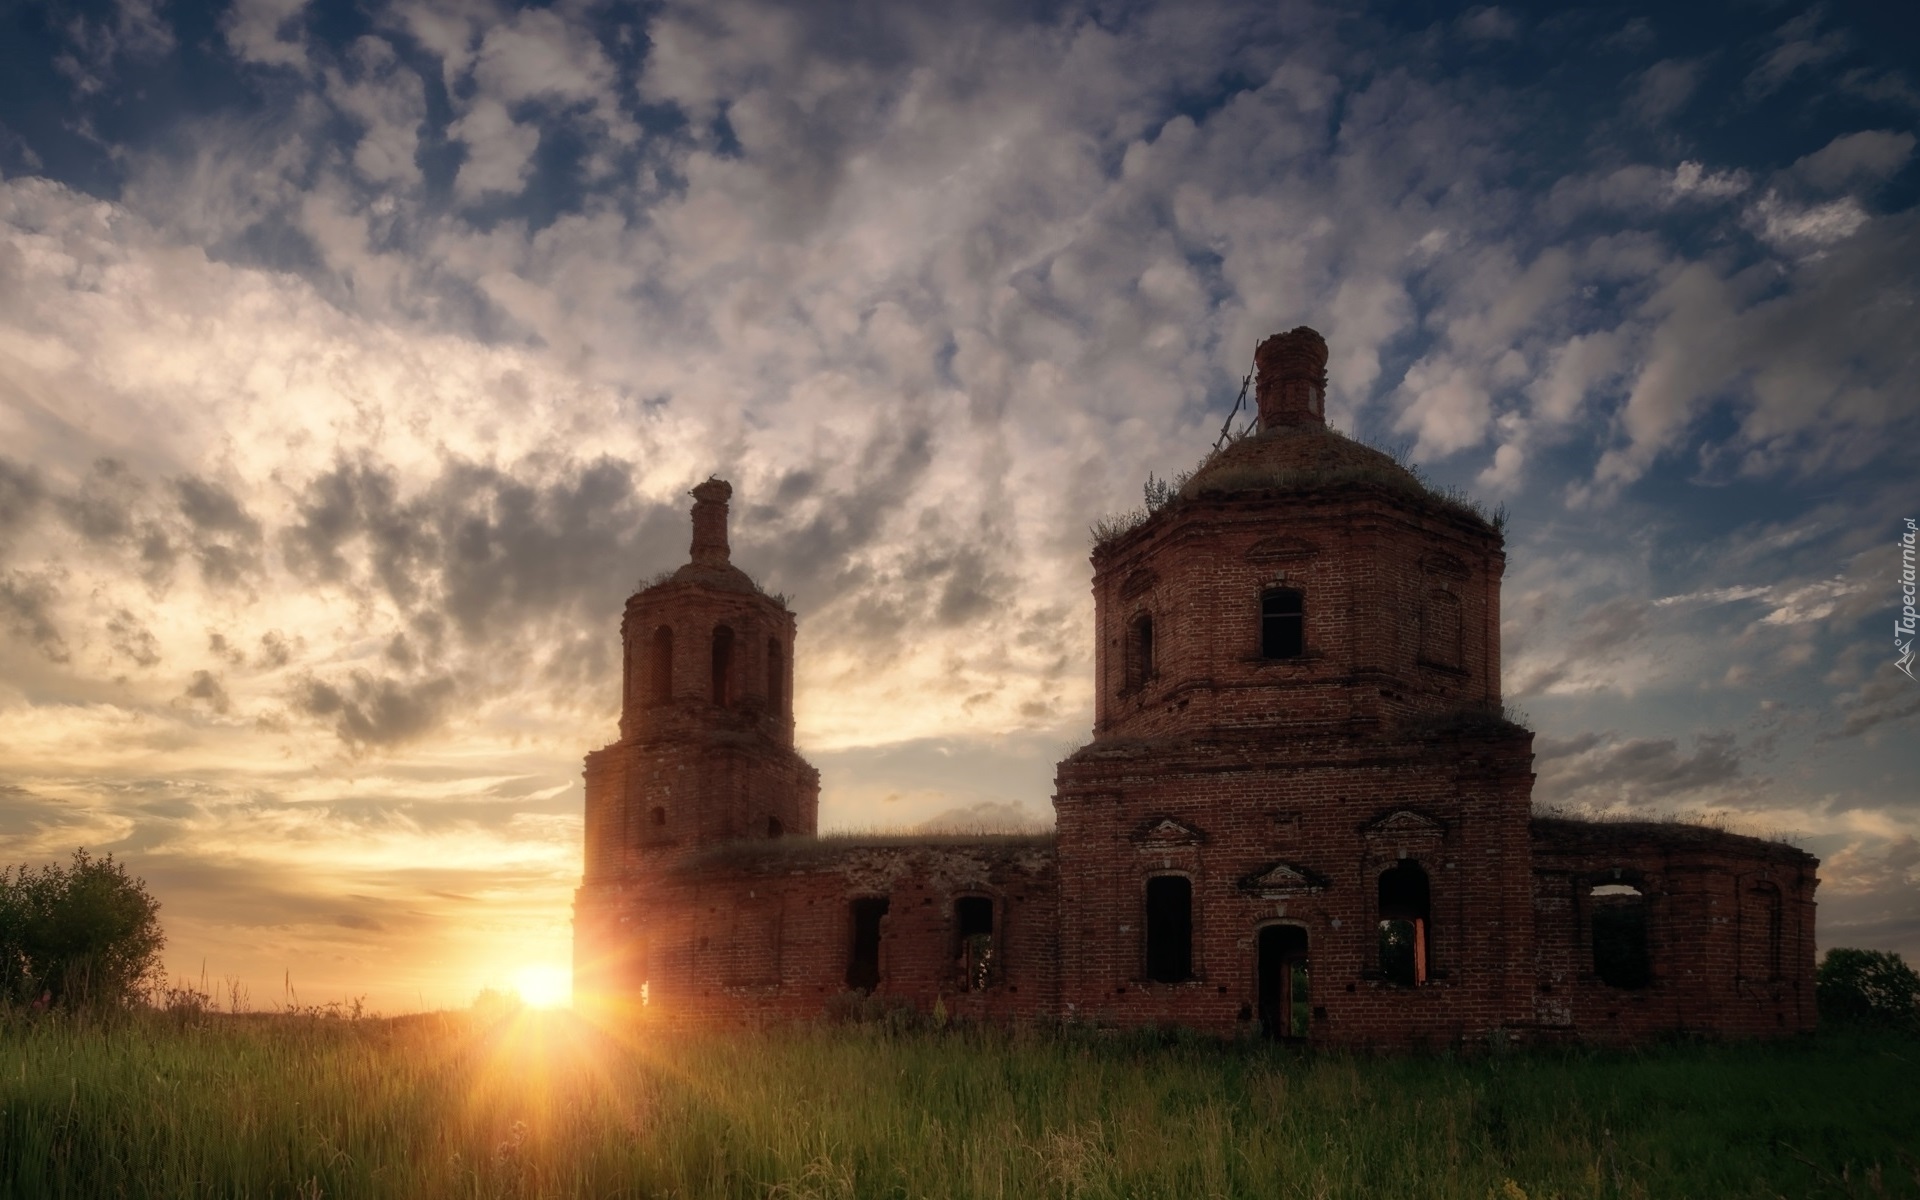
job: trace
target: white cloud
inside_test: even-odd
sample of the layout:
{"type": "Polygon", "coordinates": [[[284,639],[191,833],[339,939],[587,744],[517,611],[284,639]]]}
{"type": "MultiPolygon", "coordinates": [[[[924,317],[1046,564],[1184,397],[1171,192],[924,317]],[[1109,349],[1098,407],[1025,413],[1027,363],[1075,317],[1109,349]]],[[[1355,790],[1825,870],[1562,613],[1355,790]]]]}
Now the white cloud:
{"type": "Polygon", "coordinates": [[[506,102],[545,97],[576,101],[598,101],[611,85],[614,71],[590,33],[551,10],[531,9],[486,34],[471,71],[483,90],[506,102]]]}
{"type": "Polygon", "coordinates": [[[1442,457],[1482,444],[1488,433],[1492,409],[1488,391],[1472,373],[1461,366],[1423,360],[1410,368],[1401,387],[1409,398],[1394,428],[1417,435],[1414,451],[1415,458],[1442,457]]]}
{"type": "Polygon", "coordinates": [[[1837,578],[1816,582],[1793,589],[1778,597],[1775,605],[1760,621],[1766,625],[1797,626],[1831,617],[1845,597],[1860,592],[1868,585],[1861,581],[1837,578]]]}
{"type": "Polygon", "coordinates": [[[400,64],[389,42],[367,36],[355,43],[348,55],[358,77],[349,81],[338,69],[325,72],[325,91],[334,104],[361,123],[363,130],[352,152],[354,166],[369,182],[417,185],[422,177],[416,162],[420,128],[427,112],[423,84],[418,76],[400,64]]]}
{"type": "Polygon", "coordinates": [[[271,66],[303,68],[308,64],[304,37],[295,24],[304,13],[308,0],[235,0],[221,23],[228,47],[244,61],[271,66]]]}
{"type": "Polygon", "coordinates": [[[1776,44],[1751,71],[1746,80],[1746,88],[1750,95],[1762,97],[1778,90],[1800,71],[1830,62],[1846,52],[1851,38],[1842,30],[1819,31],[1826,15],[1823,5],[1814,5],[1776,30],[1776,44]]]}
{"type": "Polygon", "coordinates": [[[75,15],[61,23],[70,49],[55,56],[54,67],[69,78],[82,96],[98,93],[110,84],[119,59],[152,60],[166,55],[178,43],[160,12],[156,0],[115,0],[110,19],[91,20],[85,15],[75,15]]]}
{"type": "Polygon", "coordinates": [[[1643,121],[1650,123],[1665,121],[1681,111],[1693,97],[1699,86],[1704,64],[1700,59],[1664,59],[1650,66],[1629,81],[1631,89],[1627,103],[1643,121]]]}
{"type": "Polygon", "coordinates": [[[1886,130],[1858,132],[1837,137],[1823,148],[1796,161],[1789,171],[1808,185],[1825,190],[1841,189],[1859,182],[1876,183],[1899,172],[1912,156],[1916,138],[1910,133],[1886,130]]]}
{"type": "Polygon", "coordinates": [[[1669,187],[1674,196],[1685,198],[1696,197],[1707,200],[1724,199],[1741,193],[1750,186],[1750,180],[1744,171],[1711,172],[1700,163],[1693,161],[1684,161],[1674,171],[1669,187]]]}
{"type": "Polygon", "coordinates": [[[1609,330],[1576,335],[1554,350],[1546,367],[1527,388],[1532,399],[1534,413],[1542,419],[1556,424],[1568,422],[1581,414],[1594,392],[1618,378],[1626,350],[1622,336],[1609,330]]]}
{"type": "Polygon", "coordinates": [[[1519,23],[1512,14],[1497,6],[1478,6],[1462,14],[1457,23],[1457,27],[1464,36],[1476,41],[1510,41],[1519,37],[1519,23]]]}
{"type": "Polygon", "coordinates": [[[517,194],[524,188],[541,135],[538,125],[516,123],[501,103],[488,97],[475,100],[463,117],[448,126],[448,138],[465,143],[467,154],[456,176],[455,191],[461,198],[472,201],[491,193],[517,194]]]}
{"type": "Polygon", "coordinates": [[[1746,218],[1759,237],[1778,248],[1824,247],[1852,236],[1871,218],[1853,197],[1844,197],[1822,204],[1807,206],[1795,205],[1770,190],[1749,211],[1746,218]]]}

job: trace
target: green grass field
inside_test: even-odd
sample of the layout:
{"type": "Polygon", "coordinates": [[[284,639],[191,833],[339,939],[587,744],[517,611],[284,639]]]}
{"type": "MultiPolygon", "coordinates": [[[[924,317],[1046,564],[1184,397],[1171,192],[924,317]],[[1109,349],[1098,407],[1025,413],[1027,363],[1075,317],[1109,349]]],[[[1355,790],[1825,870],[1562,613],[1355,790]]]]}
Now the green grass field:
{"type": "Polygon", "coordinates": [[[1235,1197],[1697,1197],[1920,1196],[1920,1044],[1909,1038],[1827,1034],[1777,1045],[1675,1045],[1636,1052],[1520,1052],[1473,1057],[1360,1057],[1203,1042],[847,1026],[732,1038],[613,1035],[566,1015],[529,1013],[490,1021],[463,1014],[357,1021],[295,1016],[124,1019],[110,1024],[0,1017],[0,1194],[9,1197],[1235,1197]]]}

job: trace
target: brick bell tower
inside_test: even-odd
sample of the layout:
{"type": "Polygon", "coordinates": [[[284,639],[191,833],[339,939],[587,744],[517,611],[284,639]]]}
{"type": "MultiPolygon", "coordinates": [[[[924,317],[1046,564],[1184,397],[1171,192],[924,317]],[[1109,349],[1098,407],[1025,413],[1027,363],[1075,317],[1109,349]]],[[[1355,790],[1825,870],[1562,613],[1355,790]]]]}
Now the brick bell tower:
{"type": "Polygon", "coordinates": [[[1061,878],[1062,1000],[1087,1017],[1127,1024],[1163,1020],[1219,1031],[1352,1042],[1386,1029],[1394,1039],[1478,1036],[1531,1007],[1530,734],[1499,715],[1499,581],[1505,564],[1500,530],[1469,504],[1434,491],[1389,457],[1325,426],[1327,343],[1308,327],[1272,336],[1256,348],[1258,428],[1209,456],[1164,507],[1094,549],[1096,709],[1093,741],[1060,764],[1055,801],[1061,878]]]}
{"type": "Polygon", "coordinates": [[[667,578],[630,596],[622,618],[622,704],[618,741],[587,755],[585,767],[585,876],[575,904],[575,989],[590,997],[632,997],[647,978],[647,948],[665,917],[649,903],[670,871],[706,846],[735,841],[816,834],[819,773],[794,750],[793,688],[796,618],[780,598],[769,595],[731,561],[728,534],[730,483],[711,477],[693,489],[691,559],[667,578]]]}

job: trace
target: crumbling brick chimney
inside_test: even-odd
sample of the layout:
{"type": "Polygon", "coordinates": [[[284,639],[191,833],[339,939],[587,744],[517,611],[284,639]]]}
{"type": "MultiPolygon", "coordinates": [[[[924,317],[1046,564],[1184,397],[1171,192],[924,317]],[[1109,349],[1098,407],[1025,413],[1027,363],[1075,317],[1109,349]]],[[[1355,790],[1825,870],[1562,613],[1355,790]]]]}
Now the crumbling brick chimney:
{"type": "Polygon", "coordinates": [[[732,490],[729,483],[716,477],[711,477],[693,489],[691,561],[698,565],[719,566],[728,564],[730,557],[728,534],[728,508],[732,490]]]}
{"type": "Polygon", "coordinates": [[[1256,348],[1255,359],[1257,371],[1256,392],[1260,428],[1264,431],[1281,426],[1305,423],[1324,424],[1324,403],[1328,351],[1326,342],[1316,330],[1303,326],[1269,337],[1256,348]]]}

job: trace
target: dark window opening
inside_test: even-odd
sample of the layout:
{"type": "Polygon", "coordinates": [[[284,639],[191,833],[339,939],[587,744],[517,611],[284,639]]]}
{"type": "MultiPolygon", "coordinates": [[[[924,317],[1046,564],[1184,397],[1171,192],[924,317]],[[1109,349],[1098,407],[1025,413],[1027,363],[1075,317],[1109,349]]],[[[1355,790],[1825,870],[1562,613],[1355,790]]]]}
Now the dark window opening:
{"type": "Polygon", "coordinates": [[[650,691],[652,703],[661,704],[670,702],[673,694],[672,670],[673,666],[673,634],[671,628],[662,625],[656,629],[652,637],[650,672],[650,691]]]}
{"type": "Polygon", "coordinates": [[[1411,987],[1423,984],[1428,980],[1430,889],[1427,873],[1415,862],[1403,859],[1399,865],[1382,873],[1378,879],[1379,952],[1381,976],[1390,983],[1411,987]]]}
{"type": "Polygon", "coordinates": [[[667,814],[665,808],[661,806],[655,806],[650,811],[650,823],[655,827],[664,827],[667,822],[667,814]]]}
{"type": "Polygon", "coordinates": [[[770,839],[777,839],[783,836],[785,831],[783,823],[777,817],[769,816],[766,820],[766,836],[770,839]]]}
{"type": "Polygon", "coordinates": [[[785,686],[784,681],[784,670],[781,646],[777,640],[769,639],[767,645],[767,708],[770,713],[778,715],[783,711],[785,686]]]}
{"type": "Polygon", "coordinates": [[[994,921],[993,902],[990,898],[973,896],[956,899],[954,911],[956,933],[958,942],[957,957],[964,988],[970,990],[981,990],[988,986],[997,969],[994,941],[994,921]]]}
{"type": "Polygon", "coordinates": [[[712,642],[711,671],[711,696],[713,704],[725,708],[729,703],[729,691],[734,633],[728,626],[719,626],[714,630],[712,642]]]}
{"type": "Polygon", "coordinates": [[[888,911],[889,901],[884,897],[865,897],[854,900],[851,905],[851,944],[845,982],[849,989],[865,993],[873,991],[880,979],[881,924],[888,911]]]}
{"type": "Polygon", "coordinates": [[[1626,989],[1644,988],[1651,980],[1646,898],[1638,888],[1624,884],[1607,884],[1593,888],[1590,896],[1592,908],[1591,931],[1595,974],[1608,986],[1626,989]]]}
{"type": "Polygon", "coordinates": [[[1261,655],[1268,659],[1287,659],[1303,657],[1304,652],[1304,609],[1302,592],[1283,588],[1270,590],[1263,594],[1261,604],[1261,655]]]}
{"type": "Polygon", "coordinates": [[[1308,1035],[1311,1012],[1307,932],[1303,927],[1288,925],[1267,925],[1259,930],[1257,971],[1258,1007],[1262,1034],[1274,1038],[1304,1038],[1308,1035]]]}
{"type": "Polygon", "coordinates": [[[1422,613],[1421,645],[1420,656],[1424,662],[1457,669],[1461,664],[1461,648],[1462,626],[1460,601],[1444,590],[1430,593],[1422,613]]]}
{"type": "Polygon", "coordinates": [[[1141,614],[1133,621],[1128,642],[1126,662],[1126,687],[1131,690],[1140,688],[1155,676],[1155,637],[1154,622],[1151,614],[1141,614]]]}
{"type": "Polygon", "coordinates": [[[1191,880],[1181,876],[1159,876],[1148,879],[1146,893],[1146,974],[1149,979],[1158,982],[1180,982],[1192,978],[1192,905],[1191,880]]]}

